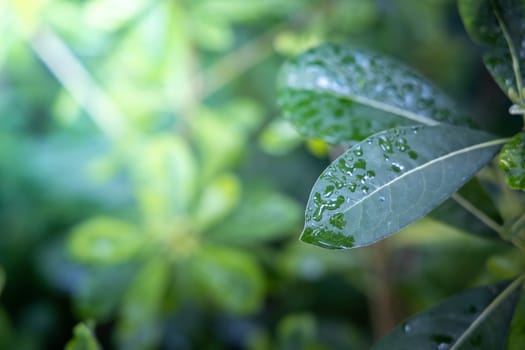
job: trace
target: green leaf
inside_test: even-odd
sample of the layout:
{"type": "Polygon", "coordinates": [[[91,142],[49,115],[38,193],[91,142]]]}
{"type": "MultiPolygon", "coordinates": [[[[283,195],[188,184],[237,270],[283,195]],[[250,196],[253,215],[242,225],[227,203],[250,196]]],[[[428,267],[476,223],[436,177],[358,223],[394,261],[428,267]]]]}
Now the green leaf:
{"type": "Polygon", "coordinates": [[[371,349],[375,350],[390,350],[413,349],[424,350],[447,349],[451,350],[468,349],[505,350],[509,328],[517,299],[523,279],[519,278],[512,283],[504,283],[472,289],[455,296],[409,319],[385,337],[371,349]]]}
{"type": "Polygon", "coordinates": [[[226,173],[219,176],[212,181],[204,188],[198,204],[195,210],[194,225],[198,227],[199,231],[205,230],[225,217],[233,210],[240,200],[241,192],[241,184],[239,179],[233,174],[226,173]]]}
{"type": "Polygon", "coordinates": [[[464,185],[453,198],[448,199],[430,213],[429,216],[461,230],[466,233],[490,239],[500,239],[500,228],[503,223],[503,220],[498,210],[489,196],[477,178],[473,178],[464,185]]]}
{"type": "Polygon", "coordinates": [[[487,52],[484,58],[485,64],[498,84],[514,103],[525,103],[522,83],[525,78],[524,72],[520,66],[525,60],[525,51],[521,45],[525,40],[525,32],[522,27],[525,19],[525,1],[521,0],[459,0],[459,7],[460,13],[466,28],[471,37],[476,41],[487,46],[487,52]]]}
{"type": "Polygon", "coordinates": [[[508,345],[506,350],[522,350],[523,346],[525,343],[525,290],[522,289],[521,295],[516,307],[514,314],[514,317],[511,323],[510,329],[510,333],[508,339],[508,345]]]}
{"type": "Polygon", "coordinates": [[[100,350],[101,348],[94,334],[92,326],[85,323],[80,323],[75,326],[73,331],[74,333],[73,339],[68,342],[64,350],[100,350]]]}
{"type": "Polygon", "coordinates": [[[73,258],[82,262],[98,264],[112,264],[125,262],[132,258],[140,248],[143,241],[143,239],[134,226],[126,222],[116,219],[108,217],[98,217],[86,221],[75,227],[72,231],[68,243],[68,249],[73,258]]]}
{"type": "Polygon", "coordinates": [[[404,65],[392,59],[338,45],[326,44],[301,54],[298,58],[288,61],[283,67],[279,76],[279,103],[286,118],[296,125],[301,134],[311,137],[318,137],[332,143],[343,143],[352,140],[360,140],[376,132],[398,126],[419,124],[434,125],[440,122],[463,125],[469,124],[468,119],[459,113],[451,100],[427,80],[404,65]]]}
{"type": "Polygon", "coordinates": [[[525,190],[525,132],[521,132],[514,136],[502,149],[500,155],[499,167],[505,172],[505,179],[508,186],[514,189],[525,190]]]}
{"type": "Polygon", "coordinates": [[[306,225],[301,237],[302,241],[333,249],[342,249],[367,245],[384,238],[426,214],[451,195],[483,166],[490,161],[505,140],[496,140],[489,134],[471,129],[446,125],[404,127],[385,131],[372,136],[350,148],[347,152],[335,160],[321,175],[312,189],[306,211],[306,225]]]}
{"type": "Polygon", "coordinates": [[[157,348],[162,332],[161,318],[162,306],[170,276],[170,263],[160,255],[152,258],[143,265],[137,274],[130,288],[128,289],[121,306],[120,317],[117,328],[117,338],[121,349],[150,349],[157,348]]]}
{"type": "Polygon", "coordinates": [[[212,240],[229,244],[254,243],[282,238],[292,230],[296,229],[300,225],[301,217],[301,206],[294,200],[284,195],[277,192],[265,190],[254,190],[247,193],[235,212],[220,225],[211,231],[208,237],[212,240]]]}
{"type": "Polygon", "coordinates": [[[249,254],[239,251],[216,247],[208,246],[204,246],[192,258],[188,265],[197,288],[196,292],[213,304],[227,311],[239,314],[246,314],[254,312],[259,308],[264,296],[264,280],[262,272],[253,257],[249,254]]]}
{"type": "Polygon", "coordinates": [[[181,137],[173,135],[161,135],[149,140],[140,147],[132,165],[137,194],[147,226],[151,229],[162,229],[175,218],[187,215],[196,191],[197,165],[189,145],[181,137]]]}

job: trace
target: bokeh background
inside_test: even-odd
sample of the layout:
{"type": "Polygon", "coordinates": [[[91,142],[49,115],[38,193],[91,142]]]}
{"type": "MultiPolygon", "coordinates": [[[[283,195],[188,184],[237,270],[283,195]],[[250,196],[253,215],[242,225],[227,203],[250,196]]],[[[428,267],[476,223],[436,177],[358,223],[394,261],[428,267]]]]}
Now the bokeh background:
{"type": "MultiPolygon", "coordinates": [[[[364,349],[405,317],[462,289],[491,278],[491,271],[501,272],[495,260],[487,270],[484,263],[489,255],[504,249],[498,244],[461,233],[459,228],[426,218],[379,246],[344,252],[328,251],[299,242],[305,204],[314,181],[329,162],[329,144],[301,138],[280,116],[275,89],[276,74],[284,60],[325,41],[340,42],[395,57],[420,71],[453,97],[483,128],[506,136],[520,126],[505,115],[509,104],[482,66],[480,51],[465,35],[454,0],[31,0],[0,0],[0,349],[61,349],[72,339],[74,325],[84,321],[104,349],[364,349]]],[[[69,343],[69,349],[80,349],[80,337],[69,343]]]]}

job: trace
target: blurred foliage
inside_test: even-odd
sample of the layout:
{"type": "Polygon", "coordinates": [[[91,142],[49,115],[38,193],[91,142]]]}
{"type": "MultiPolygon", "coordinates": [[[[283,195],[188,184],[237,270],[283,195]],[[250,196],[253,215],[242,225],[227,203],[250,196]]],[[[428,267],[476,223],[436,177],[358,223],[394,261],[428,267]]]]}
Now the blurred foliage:
{"type": "MultiPolygon", "coordinates": [[[[0,349],[97,349],[97,341],[103,349],[328,349],[367,348],[374,332],[368,303],[374,299],[367,252],[332,254],[297,243],[302,208],[314,179],[326,164],[330,146],[314,140],[306,143],[278,118],[274,88],[276,71],[283,60],[323,41],[347,42],[394,55],[413,64],[447,90],[478,109],[478,122],[498,133],[510,132],[484,118],[506,105],[478,61],[477,54],[460,25],[454,0],[411,1],[309,0],[278,1],[202,0],[197,1],[123,0],[0,0],[0,116],[0,223],[0,349]]],[[[392,254],[400,266],[411,266],[411,274],[425,274],[424,286],[408,283],[404,271],[392,270],[391,287],[404,295],[398,318],[474,281],[462,279],[450,287],[439,278],[440,264],[427,264],[418,241],[407,246],[401,241],[392,254]]],[[[466,257],[458,252],[446,260],[460,275],[463,270],[481,278],[487,273],[481,264],[454,265],[466,257]]],[[[447,240],[434,244],[432,256],[444,257],[450,246],[447,240]]],[[[484,258],[491,252],[468,240],[465,244],[484,258]]],[[[502,271],[501,260],[496,259],[491,270],[502,271]]],[[[420,226],[421,231],[433,231],[434,227],[420,226]]]]}

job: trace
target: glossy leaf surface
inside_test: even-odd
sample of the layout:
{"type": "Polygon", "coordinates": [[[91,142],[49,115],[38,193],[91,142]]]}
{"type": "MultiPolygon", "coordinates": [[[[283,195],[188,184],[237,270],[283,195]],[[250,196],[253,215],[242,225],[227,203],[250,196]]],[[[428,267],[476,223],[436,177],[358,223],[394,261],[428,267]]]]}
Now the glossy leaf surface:
{"type": "Polygon", "coordinates": [[[419,74],[397,61],[370,53],[337,45],[327,44],[308,51],[283,65],[279,78],[279,102],[286,118],[296,125],[301,133],[308,136],[321,138],[332,143],[342,143],[352,140],[360,140],[376,132],[397,126],[420,124],[434,125],[440,122],[463,125],[468,124],[468,120],[458,112],[451,100],[419,74]]]}
{"type": "Polygon", "coordinates": [[[376,350],[399,350],[403,349],[434,350],[457,350],[461,349],[500,350],[505,349],[509,329],[521,284],[521,279],[510,284],[506,283],[473,289],[455,296],[409,319],[385,337],[371,349],[376,350]]]}
{"type": "Polygon", "coordinates": [[[332,163],[321,175],[312,189],[306,211],[306,223],[301,239],[306,242],[333,249],[342,249],[367,245],[384,238],[424,215],[448,198],[483,166],[490,161],[505,140],[494,140],[492,136],[483,132],[465,128],[445,125],[436,126],[415,126],[388,130],[374,135],[354,146],[332,163]]]}
{"type": "Polygon", "coordinates": [[[513,137],[502,149],[500,156],[499,166],[505,173],[505,179],[507,183],[511,188],[516,189],[525,190],[525,133],[522,132],[513,137]]]}
{"type": "Polygon", "coordinates": [[[525,77],[522,65],[525,60],[525,51],[523,46],[525,42],[524,20],[525,16],[525,1],[521,0],[459,0],[459,7],[460,13],[466,28],[471,37],[478,42],[488,47],[484,60],[487,67],[498,84],[513,102],[523,101],[522,83],[525,77]]]}

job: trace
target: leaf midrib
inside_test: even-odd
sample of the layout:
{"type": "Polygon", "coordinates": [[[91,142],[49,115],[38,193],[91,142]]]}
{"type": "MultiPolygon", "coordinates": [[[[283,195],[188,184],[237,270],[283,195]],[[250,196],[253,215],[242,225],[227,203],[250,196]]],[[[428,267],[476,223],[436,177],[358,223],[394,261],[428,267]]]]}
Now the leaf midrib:
{"type": "Polygon", "coordinates": [[[368,194],[362,197],[342,212],[347,212],[351,210],[376,194],[377,192],[410,175],[433,164],[440,162],[446,159],[451,158],[458,155],[479,149],[505,143],[509,141],[509,138],[502,139],[498,139],[477,144],[461,149],[454,151],[433,159],[410,170],[395,178],[380,186],[368,194]]]}

